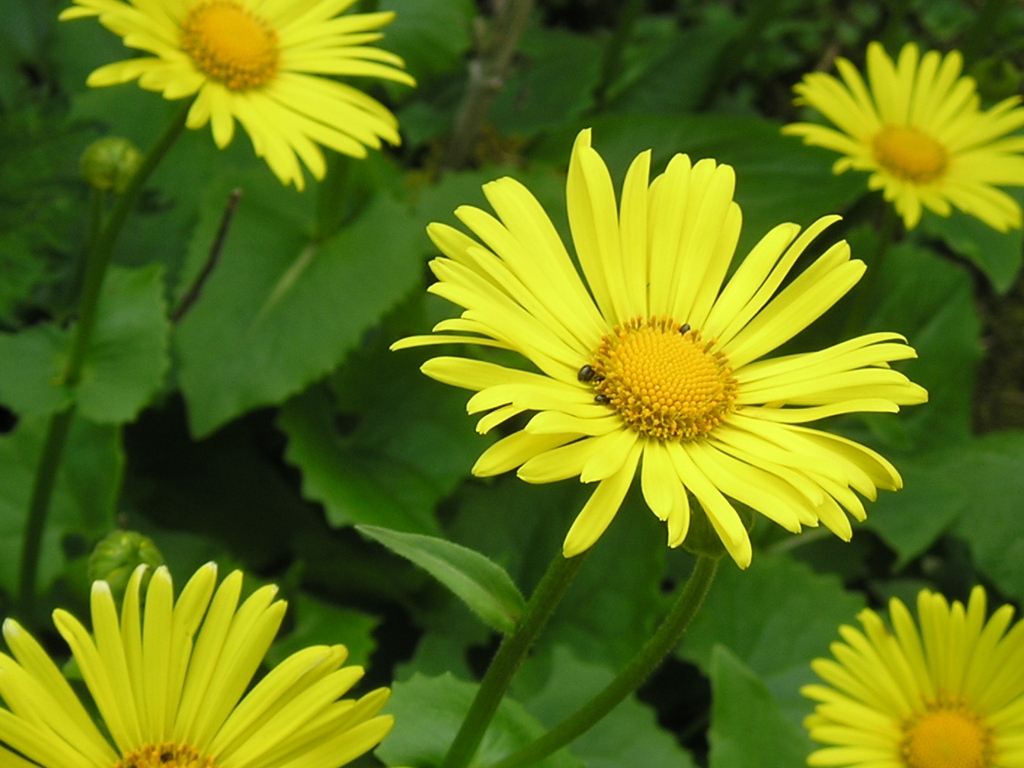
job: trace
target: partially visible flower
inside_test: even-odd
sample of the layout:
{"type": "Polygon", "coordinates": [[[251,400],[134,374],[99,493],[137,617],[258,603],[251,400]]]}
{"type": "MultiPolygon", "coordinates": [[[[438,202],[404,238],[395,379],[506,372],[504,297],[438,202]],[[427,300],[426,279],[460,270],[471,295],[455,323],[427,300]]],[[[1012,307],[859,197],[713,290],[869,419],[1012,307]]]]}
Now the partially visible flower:
{"type": "Polygon", "coordinates": [[[802,425],[827,416],[862,411],[897,411],[899,405],[925,402],[928,394],[887,363],[916,356],[897,333],[872,333],[817,352],[761,359],[815,321],[857,282],[865,269],[844,240],[831,246],[801,275],[781,288],[802,252],[837,216],[821,218],[802,234],[796,224],[779,224],[758,243],[724,286],[740,233],[742,213],[732,198],[735,181],[732,167],[676,154],[664,173],[649,182],[650,151],[637,156],[626,177],[619,208],[609,173],[584,130],[572,150],[566,192],[570,226],[584,282],[542,207],[526,188],[509,177],[484,185],[484,192],[499,218],[467,205],[455,213],[480,241],[444,224],[431,224],[427,231],[444,256],[430,262],[437,280],[428,290],[466,309],[460,317],[436,325],[437,334],[401,339],[393,348],[456,342],[498,347],[518,352],[538,370],[522,370],[458,356],[429,359],[421,370],[439,381],[476,391],[467,406],[471,413],[487,412],[477,426],[483,433],[519,414],[532,413],[525,427],[498,441],[479,458],[472,472],[483,477],[515,469],[526,482],[545,483],[575,477],[599,484],[566,536],[562,553],[569,558],[593,546],[617,512],[639,467],[642,492],[650,509],[667,524],[669,546],[682,545],[691,524],[689,493],[699,501],[726,549],[742,568],[753,555],[747,530],[727,496],[744,503],[793,532],[822,523],[845,540],[853,534],[843,508],[859,520],[866,516],[856,492],[874,500],[877,488],[901,488],[900,474],[881,455],[852,441],[802,425]]]}
{"type": "Polygon", "coordinates": [[[394,12],[340,15],[354,0],[76,0],[59,15],[61,20],[98,16],[101,24],[123,38],[125,46],[153,54],[106,65],[92,72],[86,83],[93,87],[115,85],[138,79],[140,86],[172,100],[196,96],[185,125],[195,130],[211,122],[214,141],[222,149],[232,141],[236,117],[248,133],[257,156],[264,157],[281,182],[302,189],[305,182],[299,158],[318,180],[325,175],[325,161],[318,144],[355,157],[365,157],[367,147],[380,148],[382,138],[392,144],[400,143],[397,120],[384,106],[359,90],[323,75],[371,76],[414,85],[414,80],[401,69],[404,65],[400,57],[367,44],[383,37],[378,31],[394,17],[394,12]]]}
{"type": "Polygon", "coordinates": [[[905,44],[895,65],[878,42],[872,42],[867,49],[868,86],[852,63],[841,57],[835,61],[843,82],[826,73],[808,73],[795,87],[796,103],[808,105],[822,113],[837,129],[807,122],[786,125],[782,132],[803,137],[804,142],[844,154],[832,167],[837,174],[851,168],[871,172],[867,187],[882,190],[885,199],[893,203],[908,229],[918,225],[923,207],[947,217],[953,205],[1000,231],[1022,227],[1022,213],[1019,204],[996,186],[1024,186],[1024,135],[1009,135],[1024,125],[1024,112],[1019,95],[1008,98],[987,110],[981,110],[974,79],[961,76],[962,55],[956,50],[943,57],[934,50],[922,56],[914,43],[905,44]]]}
{"type": "Polygon", "coordinates": [[[128,584],[120,618],[106,581],[94,582],[91,596],[92,634],[67,611],[54,611],[54,624],[70,647],[103,724],[99,727],[53,661],[32,636],[10,618],[3,623],[3,634],[12,656],[0,653],[0,696],[7,708],[0,710],[0,767],[15,768],[337,768],[375,747],[391,729],[392,717],[377,715],[390,695],[387,688],[378,689],[358,699],[341,698],[363,675],[361,667],[343,667],[347,652],[344,646],[311,646],[288,657],[246,692],[284,617],[285,602],[275,601],[276,587],[259,588],[239,606],[242,572],[232,572],[215,591],[216,566],[211,563],[197,570],[175,603],[170,575],[164,566],[153,572],[143,605],[139,588],[146,565],[135,570],[128,584]]]}
{"type": "Polygon", "coordinates": [[[897,599],[890,600],[891,633],[876,613],[866,609],[857,616],[865,631],[848,626],[839,627],[843,641],[830,646],[835,659],[817,659],[811,666],[827,684],[804,686],[802,694],[820,703],[805,722],[812,739],[830,745],[811,754],[808,765],[854,768],[1007,768],[1024,765],[1024,621],[1009,628],[1014,611],[1011,605],[1002,606],[986,621],[986,594],[980,586],[973,590],[966,608],[958,600],[950,606],[944,597],[924,589],[917,598],[919,630],[905,605],[897,599]]]}

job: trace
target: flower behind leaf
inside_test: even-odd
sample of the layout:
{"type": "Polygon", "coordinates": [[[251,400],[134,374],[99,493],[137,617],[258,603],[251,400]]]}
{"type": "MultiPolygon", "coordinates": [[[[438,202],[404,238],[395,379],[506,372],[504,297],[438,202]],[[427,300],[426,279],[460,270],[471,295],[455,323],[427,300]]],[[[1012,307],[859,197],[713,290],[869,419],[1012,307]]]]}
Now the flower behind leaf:
{"type": "Polygon", "coordinates": [[[981,587],[974,588],[966,608],[958,600],[950,606],[943,596],[923,589],[917,600],[919,629],[904,604],[897,599],[890,600],[891,633],[876,613],[866,609],[858,615],[863,631],[847,625],[839,628],[843,641],[831,645],[834,659],[818,659],[811,665],[826,684],[807,685],[801,692],[819,703],[805,722],[812,738],[827,745],[810,756],[809,765],[854,768],[1007,768],[1024,764],[1024,622],[1008,630],[1014,609],[1004,604],[986,621],[986,594],[981,587]]]}
{"type": "Polygon", "coordinates": [[[12,655],[0,654],[0,697],[8,709],[0,708],[0,746],[0,766],[7,768],[168,768],[231,768],[337,768],[376,746],[392,727],[392,717],[378,715],[390,692],[380,688],[358,699],[340,698],[363,676],[361,667],[343,667],[347,652],[344,646],[313,646],[291,655],[249,690],[249,686],[284,616],[285,602],[275,601],[276,587],[261,587],[240,604],[242,572],[231,573],[215,591],[216,565],[199,568],[175,603],[170,575],[164,566],[154,572],[142,604],[140,585],[146,566],[138,567],[129,581],[120,617],[106,581],[94,582],[91,595],[92,635],[67,611],[54,611],[54,624],[70,647],[102,722],[101,730],[55,664],[31,635],[10,618],[3,623],[3,634],[12,655]]]}
{"type": "Polygon", "coordinates": [[[507,177],[483,186],[498,218],[466,205],[455,213],[479,240],[443,224],[431,224],[427,231],[444,256],[430,263],[437,280],[428,290],[465,308],[461,316],[436,325],[437,334],[401,339],[392,348],[459,342],[510,349],[524,356],[537,370],[526,371],[460,356],[429,359],[421,370],[438,381],[476,391],[468,406],[470,413],[486,412],[477,427],[483,433],[522,413],[533,414],[524,428],[498,441],[479,458],[472,472],[483,477],[515,469],[526,482],[545,483],[577,476],[598,486],[567,534],[562,553],[572,557],[593,545],[614,517],[638,469],[646,504],[667,525],[669,546],[682,544],[690,527],[690,493],[699,501],[730,555],[744,568],[752,559],[748,533],[728,496],[748,505],[793,532],[822,523],[846,540],[852,533],[844,508],[859,520],[866,514],[855,491],[873,500],[877,488],[899,489],[901,477],[886,459],[853,441],[802,426],[806,422],[842,413],[898,410],[898,405],[925,402],[927,393],[887,363],[916,356],[897,333],[871,333],[814,353],[762,359],[824,313],[858,281],[864,270],[844,240],[829,247],[804,273],[781,288],[794,264],[808,246],[837,216],[821,218],[802,234],[796,224],[780,224],[762,239],[723,287],[740,233],[741,212],[732,199],[735,179],[732,167],[677,154],[653,182],[649,181],[650,152],[639,155],[628,172],[618,207],[608,170],[590,142],[590,130],[581,132],[572,151],[566,192],[570,225],[584,282],[540,203],[521,184],[507,177]]]}
{"type": "Polygon", "coordinates": [[[867,50],[867,84],[852,63],[842,57],[835,61],[843,82],[826,73],[809,73],[794,87],[798,102],[820,111],[836,128],[810,123],[785,125],[782,132],[802,137],[805,143],[830,149],[845,155],[834,164],[834,173],[852,169],[872,172],[867,184],[871,190],[881,189],[886,200],[892,202],[909,230],[919,223],[922,207],[947,217],[953,205],[1001,232],[1021,227],[1022,213],[1019,204],[996,186],[1024,186],[1024,135],[1007,136],[1024,125],[1024,112],[1019,95],[1005,99],[988,110],[980,110],[974,79],[961,76],[962,55],[956,50],[943,57],[934,50],[922,56],[913,42],[904,46],[895,65],[878,42],[871,43],[867,50]]]}
{"type": "Polygon", "coordinates": [[[383,37],[378,31],[395,16],[389,12],[337,16],[355,0],[74,0],[74,4],[59,15],[64,20],[97,15],[101,24],[124,39],[125,45],[151,54],[103,66],[93,72],[86,82],[93,87],[115,85],[138,79],[140,86],[175,100],[196,95],[185,125],[196,130],[210,122],[217,147],[225,148],[233,138],[235,118],[246,128],[257,155],[264,157],[283,184],[293,183],[301,190],[305,182],[299,158],[318,180],[325,174],[325,161],[318,144],[355,157],[365,157],[367,147],[380,148],[382,139],[398,145],[397,120],[383,105],[360,91],[323,75],[370,76],[414,85],[414,80],[402,70],[403,61],[395,55],[366,44],[383,37]]]}

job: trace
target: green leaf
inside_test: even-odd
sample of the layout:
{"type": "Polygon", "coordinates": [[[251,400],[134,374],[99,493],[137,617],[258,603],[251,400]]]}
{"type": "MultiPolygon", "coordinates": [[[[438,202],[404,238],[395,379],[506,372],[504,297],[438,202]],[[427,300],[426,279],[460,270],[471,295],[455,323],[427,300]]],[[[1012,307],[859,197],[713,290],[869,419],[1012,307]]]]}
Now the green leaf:
{"type": "Polygon", "coordinates": [[[708,738],[710,747],[708,768],[792,768],[805,765],[806,758],[811,750],[809,739],[798,726],[788,721],[759,676],[723,646],[716,646],[712,652],[710,670],[713,693],[713,704],[708,738]]]}
{"type": "Polygon", "coordinates": [[[0,334],[0,401],[17,414],[27,417],[48,415],[62,410],[73,402],[69,388],[59,383],[66,361],[68,342],[67,333],[50,324],[42,324],[14,334],[0,334]]]}
{"type": "Polygon", "coordinates": [[[829,645],[836,638],[839,625],[850,622],[865,604],[860,594],[845,592],[839,578],[815,574],[806,566],[788,558],[758,552],[748,570],[742,572],[731,563],[724,562],[706,600],[684,637],[679,655],[697,664],[706,672],[711,673],[714,646],[722,645],[759,675],[776,700],[776,706],[784,707],[792,722],[797,725],[810,708],[797,693],[800,685],[811,682],[813,676],[809,664],[813,659],[827,654],[829,645]]]}
{"type": "Polygon", "coordinates": [[[354,609],[340,607],[301,593],[289,602],[296,615],[295,625],[291,632],[273,644],[266,655],[272,665],[278,664],[293,653],[313,645],[345,645],[349,653],[346,664],[365,666],[376,646],[372,633],[381,621],[377,617],[354,609]]]}
{"type": "MultiPolygon", "coordinates": [[[[1015,281],[1024,259],[1024,230],[1012,229],[1005,233],[1000,233],[977,218],[954,208],[949,217],[943,217],[926,210],[921,220],[920,233],[941,238],[953,251],[969,260],[984,273],[999,294],[1006,293],[1015,281]]],[[[1019,203],[1024,204],[1024,194],[1019,190],[1006,190],[1019,203]]]]}
{"type": "Polygon", "coordinates": [[[121,423],[133,420],[140,410],[146,406],[160,387],[169,364],[168,349],[169,324],[163,293],[163,267],[158,264],[138,269],[111,268],[104,282],[96,323],[75,397],[81,415],[101,423],[121,423]]]}
{"type": "Polygon", "coordinates": [[[619,93],[612,104],[615,111],[649,114],[681,113],[699,108],[711,81],[716,75],[715,67],[726,48],[742,31],[744,22],[724,8],[721,14],[705,23],[681,30],[672,18],[649,17],[639,24],[633,40],[623,53],[627,68],[622,82],[615,84],[613,91],[619,93]],[[663,19],[665,27],[655,24],[663,19]]]}
{"type": "MultiPolygon", "coordinates": [[[[938,256],[934,251],[906,242],[890,250],[875,283],[878,289],[872,300],[873,312],[866,329],[894,331],[904,334],[918,353],[918,358],[899,365],[900,370],[929,391],[929,403],[904,409],[900,422],[906,431],[909,442],[918,452],[970,439],[975,377],[982,350],[980,341],[981,326],[974,303],[973,280],[966,269],[938,256]]],[[[876,423],[879,418],[868,418],[869,423],[876,423]]]]}
{"type": "Polygon", "coordinates": [[[525,608],[525,601],[509,575],[499,566],[478,552],[440,538],[400,532],[373,526],[360,525],[357,530],[382,544],[392,551],[424,569],[447,587],[487,624],[501,632],[508,634],[515,630],[525,608]]]}
{"type": "Polygon", "coordinates": [[[906,563],[928,548],[947,529],[966,542],[971,551],[974,564],[1005,594],[1019,599],[1024,598],[1024,519],[1021,515],[1019,501],[1024,495],[1024,431],[1007,431],[987,434],[959,446],[905,460],[900,466],[906,470],[906,488],[875,505],[868,522],[900,556],[900,563],[906,563]]]}
{"type": "Polygon", "coordinates": [[[289,438],[285,459],[302,470],[303,495],[324,505],[328,522],[335,527],[362,523],[415,533],[440,534],[433,508],[466,477],[478,456],[495,438],[476,434],[465,411],[466,393],[427,379],[417,368],[429,352],[408,350],[393,354],[386,346],[392,339],[406,334],[389,324],[375,334],[373,344],[353,353],[326,386],[315,387],[284,405],[277,423],[289,438]]]}
{"type": "MultiPolygon", "coordinates": [[[[220,262],[204,288],[202,296],[179,325],[176,342],[180,358],[180,383],[189,408],[190,426],[195,436],[205,436],[248,409],[282,402],[336,367],[369,328],[420,280],[420,232],[402,206],[379,194],[346,229],[320,243],[313,235],[315,195],[297,193],[262,175],[248,174],[243,178],[245,193],[224,246],[220,262]]],[[[228,185],[211,187],[192,247],[206,252],[221,218],[228,185]]]]}
{"type": "Polygon", "coordinates": [[[159,264],[140,269],[110,268],[104,281],[95,325],[79,383],[72,392],[61,381],[75,328],[61,330],[52,324],[37,326],[17,334],[0,335],[0,356],[4,361],[0,375],[0,399],[19,414],[28,416],[54,413],[74,401],[81,415],[99,423],[123,423],[133,420],[161,386],[169,361],[167,350],[169,329],[163,293],[163,269],[159,264]]]}
{"type": "MultiPolygon", "coordinates": [[[[395,716],[395,727],[374,754],[387,764],[430,768],[439,764],[451,743],[476,692],[477,685],[457,680],[449,674],[431,678],[416,673],[408,682],[396,682],[389,702],[385,711],[395,716]]],[[[486,766],[498,761],[542,735],[546,729],[516,701],[506,697],[501,704],[485,735],[473,763],[478,766],[486,766]]],[[[542,768],[583,768],[583,762],[569,755],[563,750],[536,764],[542,768]]]]}
{"type": "MultiPolygon", "coordinates": [[[[653,709],[631,695],[569,746],[569,751],[583,760],[589,768],[694,768],[695,764],[689,753],[680,747],[674,736],[660,727],[653,709]]],[[[613,667],[582,662],[568,646],[560,645],[553,649],[550,675],[544,687],[533,697],[524,701],[526,708],[546,726],[552,728],[598,693],[614,678],[617,671],[613,667]]]]}
{"type": "MultiPolygon", "coordinates": [[[[73,533],[97,539],[114,528],[114,511],[124,465],[124,457],[118,428],[107,425],[98,425],[76,417],[72,423],[57,480],[44,532],[38,579],[39,589],[44,591],[64,569],[67,560],[61,544],[66,536],[73,533]]],[[[0,437],[0,586],[13,595],[16,589],[27,510],[44,437],[49,418],[22,418],[14,431],[0,437]]]]}
{"type": "MultiPolygon", "coordinates": [[[[418,82],[421,87],[440,75],[457,71],[461,73],[464,67],[464,56],[471,46],[470,29],[475,10],[472,0],[383,0],[380,4],[380,11],[393,11],[396,15],[393,21],[383,28],[384,38],[378,45],[384,49],[400,55],[405,61],[407,70],[418,82]]],[[[399,98],[414,93],[408,86],[387,83],[390,94],[399,98]]]]}
{"type": "Polygon", "coordinates": [[[530,138],[546,128],[562,125],[581,116],[593,106],[593,94],[600,72],[603,47],[594,38],[560,29],[533,26],[526,31],[519,46],[512,76],[498,94],[489,117],[502,133],[530,138]]]}

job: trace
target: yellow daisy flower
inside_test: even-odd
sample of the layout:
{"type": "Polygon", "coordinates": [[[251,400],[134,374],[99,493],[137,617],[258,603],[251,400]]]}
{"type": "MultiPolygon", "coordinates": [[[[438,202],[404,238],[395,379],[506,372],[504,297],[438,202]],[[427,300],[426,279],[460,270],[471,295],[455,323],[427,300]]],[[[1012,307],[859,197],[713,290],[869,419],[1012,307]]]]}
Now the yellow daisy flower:
{"type": "Polygon", "coordinates": [[[361,667],[342,667],[348,651],[342,646],[313,646],[293,654],[246,692],[285,614],[285,602],[274,600],[276,586],[259,588],[239,606],[242,572],[233,572],[215,589],[217,570],[212,562],[195,573],[175,603],[170,574],[162,567],[153,572],[143,605],[139,592],[145,565],[130,577],[119,618],[108,583],[95,581],[91,593],[92,635],[68,612],[56,610],[53,622],[70,647],[103,724],[99,727],[55,664],[32,636],[10,618],[3,623],[3,634],[12,655],[0,654],[0,715],[0,768],[337,768],[373,748],[391,730],[392,717],[377,715],[390,695],[387,688],[378,689],[357,700],[340,698],[362,677],[361,667]]]}
{"type": "Polygon", "coordinates": [[[826,73],[811,73],[795,86],[796,103],[809,105],[820,112],[839,129],[808,123],[785,125],[783,133],[801,136],[806,144],[825,147],[845,155],[832,166],[836,174],[851,168],[869,172],[868,189],[883,191],[884,198],[894,204],[909,230],[918,224],[923,206],[942,216],[950,216],[951,204],[1000,231],[1021,227],[1022,213],[1017,201],[995,187],[999,185],[1024,186],[1024,136],[1006,136],[1024,125],[1024,109],[1017,106],[1022,100],[1015,95],[982,112],[974,79],[960,76],[963,62],[958,50],[944,56],[933,50],[921,57],[914,43],[905,44],[895,65],[879,42],[872,42],[867,48],[868,87],[851,61],[838,57],[836,64],[843,82],[826,73]]]}
{"type": "Polygon", "coordinates": [[[366,44],[382,38],[378,30],[393,18],[393,12],[341,15],[355,0],[78,0],[59,15],[61,20],[98,16],[101,24],[123,38],[125,46],[152,54],[102,66],[91,74],[86,83],[95,88],[139,80],[140,86],[172,100],[196,95],[185,124],[195,130],[210,122],[217,147],[224,148],[232,141],[236,117],[248,133],[257,155],[264,158],[282,183],[305,187],[299,157],[317,179],[324,177],[325,163],[319,144],[354,157],[365,157],[367,147],[380,148],[382,139],[398,145],[397,119],[382,105],[359,90],[323,75],[371,76],[414,85],[400,57],[366,44]]]}
{"type": "Polygon", "coordinates": [[[891,634],[877,614],[866,609],[858,616],[865,632],[847,625],[839,629],[844,642],[832,643],[833,660],[819,659],[812,664],[815,671],[827,684],[803,687],[803,694],[820,703],[804,723],[814,740],[830,745],[811,754],[808,765],[858,768],[1013,768],[1024,765],[1024,621],[1007,630],[1015,609],[1009,605],[1001,606],[986,623],[986,594],[980,586],[972,591],[966,610],[958,600],[951,607],[943,596],[924,589],[918,596],[919,631],[905,605],[895,598],[890,602],[891,634]]]}
{"type": "Polygon", "coordinates": [[[802,234],[796,224],[779,224],[760,241],[722,289],[740,233],[741,213],[733,198],[735,179],[732,167],[676,154],[662,174],[649,183],[650,151],[637,156],[628,172],[618,208],[610,175],[585,129],[573,147],[567,183],[568,218],[584,282],[544,210],[527,189],[509,177],[484,185],[484,193],[499,217],[465,205],[455,213],[480,241],[444,224],[430,224],[428,234],[445,256],[430,263],[437,280],[428,290],[466,309],[459,318],[443,321],[433,329],[439,334],[402,339],[393,348],[464,341],[515,350],[538,368],[538,373],[456,356],[427,360],[421,370],[439,381],[477,391],[468,404],[469,413],[487,412],[477,426],[482,433],[524,412],[534,412],[526,425],[484,451],[472,472],[484,477],[515,469],[526,482],[545,483],[574,477],[599,484],[568,532],[562,551],[569,558],[592,546],[616,514],[639,465],[642,491],[650,510],[667,523],[669,546],[682,544],[691,522],[688,491],[698,499],[729,553],[742,568],[750,564],[751,548],[746,529],[726,495],[750,506],[793,532],[822,522],[843,539],[851,538],[851,526],[841,507],[863,520],[865,508],[851,488],[874,500],[877,488],[900,488],[901,477],[887,460],[853,441],[802,426],[803,422],[855,411],[898,411],[898,405],[925,402],[927,393],[887,364],[916,355],[897,333],[871,333],[818,352],[760,360],[819,317],[857,282],[865,269],[844,240],[831,246],[801,275],[779,290],[798,257],[837,216],[823,217],[802,234]]]}

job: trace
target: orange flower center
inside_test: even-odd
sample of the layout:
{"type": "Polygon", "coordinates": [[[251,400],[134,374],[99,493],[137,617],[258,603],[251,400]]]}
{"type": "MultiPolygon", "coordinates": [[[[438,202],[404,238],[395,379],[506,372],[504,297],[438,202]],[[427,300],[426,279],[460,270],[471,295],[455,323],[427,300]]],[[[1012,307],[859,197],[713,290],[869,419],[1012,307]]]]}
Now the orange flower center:
{"type": "Polygon", "coordinates": [[[948,154],[944,146],[929,136],[913,127],[887,125],[873,139],[874,156],[878,163],[900,180],[920,184],[927,184],[942,176],[948,168],[948,154]]]}
{"type": "Polygon", "coordinates": [[[167,742],[160,744],[152,744],[146,745],[124,756],[122,760],[116,764],[115,768],[217,768],[211,758],[203,756],[196,748],[186,744],[178,744],[174,742],[167,742]]]}
{"type": "Polygon", "coordinates": [[[992,768],[992,742],[990,730],[981,719],[960,704],[940,706],[922,714],[914,715],[905,722],[902,752],[905,764],[910,768],[992,768]]]}
{"type": "Polygon", "coordinates": [[[631,428],[645,435],[663,440],[694,440],[706,435],[725,419],[737,394],[737,383],[731,376],[731,369],[723,353],[714,351],[715,341],[703,342],[699,332],[668,318],[636,318],[616,328],[603,338],[591,366],[585,366],[580,373],[581,380],[592,382],[597,393],[595,399],[614,408],[631,428]]]}
{"type": "Polygon", "coordinates": [[[243,91],[258,88],[271,80],[276,73],[279,59],[278,38],[276,32],[262,19],[236,0],[204,0],[191,8],[182,24],[181,48],[191,57],[197,68],[232,91],[243,91]]]}

